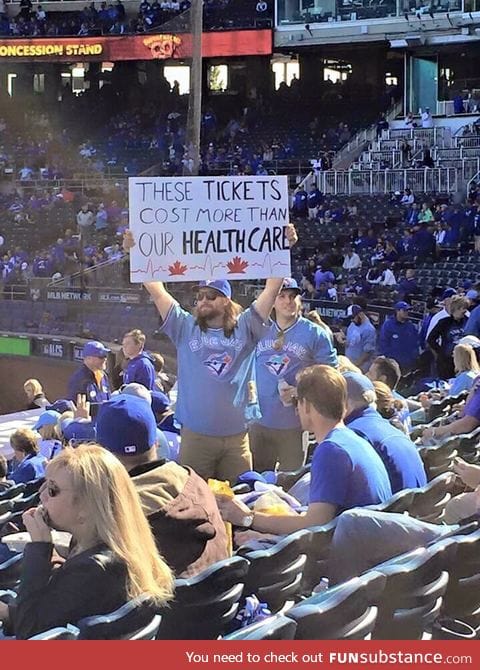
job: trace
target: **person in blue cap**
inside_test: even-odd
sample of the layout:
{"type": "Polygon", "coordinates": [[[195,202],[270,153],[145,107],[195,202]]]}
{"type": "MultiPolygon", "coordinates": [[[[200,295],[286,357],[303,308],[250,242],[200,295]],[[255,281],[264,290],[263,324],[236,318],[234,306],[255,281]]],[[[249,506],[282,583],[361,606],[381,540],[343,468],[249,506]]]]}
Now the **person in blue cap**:
{"type": "Polygon", "coordinates": [[[84,345],[82,353],[83,357],[82,365],[76,370],[70,378],[68,384],[67,399],[76,402],[78,395],[85,395],[88,402],[93,403],[101,403],[109,399],[110,395],[110,386],[108,377],[106,371],[107,359],[110,349],[106,348],[101,342],[95,341],[89,341],[84,345]]]}
{"type": "MultiPolygon", "coordinates": [[[[257,342],[265,335],[269,327],[269,316],[282,285],[284,278],[268,278],[264,289],[250,307],[245,310],[232,300],[231,286],[227,280],[219,279],[199,282],[195,294],[195,308],[193,314],[182,308],[161,281],[145,282],[144,286],[150,294],[162,319],[161,331],[169,337],[177,348],[178,386],[178,397],[175,414],[182,427],[181,435],[180,464],[192,467],[204,478],[210,477],[234,482],[241,473],[251,469],[252,461],[246,424],[259,415],[255,380],[254,353],[257,342]]],[[[293,225],[286,225],[286,238],[292,246],[298,238],[293,225]]],[[[130,230],[126,231],[123,248],[127,251],[136,243],[130,230]]]]}
{"type": "Polygon", "coordinates": [[[298,372],[316,363],[337,366],[337,357],[330,333],[311,321],[301,316],[301,290],[294,278],[286,278],[283,282],[282,288],[275,301],[273,322],[268,332],[256,346],[256,375],[260,408],[262,416],[259,421],[251,424],[249,428],[250,444],[253,452],[254,468],[257,472],[278,468],[284,471],[295,470],[302,466],[305,458],[300,421],[291,402],[292,394],[296,394],[296,376],[298,372]]]}
{"type": "Polygon", "coordinates": [[[417,329],[413,323],[409,321],[409,311],[412,307],[404,301],[399,301],[393,306],[394,314],[385,320],[380,331],[379,346],[379,351],[381,355],[392,358],[398,362],[404,374],[413,368],[417,360],[419,353],[419,334],[417,329]]]}

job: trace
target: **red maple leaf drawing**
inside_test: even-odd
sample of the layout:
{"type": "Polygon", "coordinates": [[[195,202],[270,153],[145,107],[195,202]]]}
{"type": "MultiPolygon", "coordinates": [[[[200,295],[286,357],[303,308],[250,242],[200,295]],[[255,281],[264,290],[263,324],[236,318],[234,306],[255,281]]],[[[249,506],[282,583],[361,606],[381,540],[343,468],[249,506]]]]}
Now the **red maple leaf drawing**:
{"type": "Polygon", "coordinates": [[[235,256],[232,260],[227,263],[227,267],[229,268],[228,274],[241,274],[245,273],[245,270],[249,265],[248,261],[242,260],[240,256],[235,256]]]}
{"type": "Polygon", "coordinates": [[[173,264],[168,267],[170,276],[179,275],[184,275],[188,268],[186,265],[181,264],[181,262],[177,260],[174,264],[173,264]]]}

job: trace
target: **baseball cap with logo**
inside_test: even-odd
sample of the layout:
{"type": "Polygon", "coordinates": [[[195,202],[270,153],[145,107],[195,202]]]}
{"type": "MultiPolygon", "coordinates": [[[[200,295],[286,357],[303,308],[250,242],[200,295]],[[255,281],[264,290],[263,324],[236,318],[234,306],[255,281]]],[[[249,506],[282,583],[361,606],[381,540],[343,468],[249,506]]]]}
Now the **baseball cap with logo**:
{"type": "Polygon", "coordinates": [[[297,282],[294,278],[285,278],[283,281],[282,288],[281,286],[281,291],[286,290],[293,290],[297,292],[297,294],[301,294],[301,290],[297,282]]]}
{"type": "Polygon", "coordinates": [[[226,297],[230,299],[232,297],[231,284],[226,280],[204,280],[199,283],[198,288],[206,288],[206,287],[215,289],[226,297]]]}
{"type": "Polygon", "coordinates": [[[411,305],[408,303],[404,301],[400,301],[396,303],[395,303],[393,307],[395,311],[402,310],[409,310],[411,309],[411,305]]]}
{"type": "Polygon", "coordinates": [[[101,404],[97,418],[96,430],[98,443],[113,453],[124,455],[133,455],[147,452],[156,443],[157,433],[156,420],[150,405],[142,398],[122,393],[114,398],[101,404]]]}
{"type": "Polygon", "coordinates": [[[450,287],[448,288],[446,288],[442,294],[441,299],[444,300],[453,296],[457,294],[456,290],[450,287]]]}
{"type": "Polygon", "coordinates": [[[89,341],[84,345],[83,350],[83,357],[91,356],[96,357],[100,357],[105,358],[111,350],[105,347],[101,342],[97,341],[89,341]]]}
{"type": "Polygon", "coordinates": [[[357,304],[353,304],[348,307],[346,313],[348,318],[349,317],[354,317],[360,313],[364,311],[362,307],[361,306],[357,304]]]}
{"type": "Polygon", "coordinates": [[[36,423],[32,429],[37,431],[41,428],[47,425],[55,425],[60,417],[61,416],[59,412],[52,410],[47,410],[42,413],[39,417],[36,423]]]}

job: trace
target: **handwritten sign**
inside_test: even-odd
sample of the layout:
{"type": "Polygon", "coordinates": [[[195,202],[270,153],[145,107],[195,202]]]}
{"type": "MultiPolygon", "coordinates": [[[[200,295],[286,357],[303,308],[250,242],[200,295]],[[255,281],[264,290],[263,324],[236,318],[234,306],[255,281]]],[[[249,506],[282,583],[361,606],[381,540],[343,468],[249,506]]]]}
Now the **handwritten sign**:
{"type": "Polygon", "coordinates": [[[130,224],[136,243],[130,253],[131,279],[134,283],[153,280],[172,281],[189,281],[219,279],[250,279],[290,276],[290,252],[284,229],[289,219],[287,178],[283,176],[253,176],[249,177],[185,177],[145,178],[137,177],[129,179],[129,202],[130,224]]]}

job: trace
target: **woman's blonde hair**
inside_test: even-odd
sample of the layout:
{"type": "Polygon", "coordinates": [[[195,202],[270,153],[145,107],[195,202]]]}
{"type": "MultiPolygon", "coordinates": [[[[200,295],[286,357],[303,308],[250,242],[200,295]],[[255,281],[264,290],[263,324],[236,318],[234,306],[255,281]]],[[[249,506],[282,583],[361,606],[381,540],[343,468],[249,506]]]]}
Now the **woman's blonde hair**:
{"type": "Polygon", "coordinates": [[[333,339],[333,334],[330,328],[322,319],[319,313],[315,310],[311,310],[305,314],[305,318],[311,321],[319,326],[329,334],[331,339],[333,339]]]}
{"type": "Polygon", "coordinates": [[[47,424],[36,430],[41,435],[42,439],[46,440],[59,439],[60,435],[58,431],[57,425],[53,424],[47,424]]]}
{"type": "Polygon", "coordinates": [[[374,381],[373,384],[375,388],[375,392],[377,397],[376,403],[378,412],[385,418],[391,418],[395,413],[395,400],[390,388],[384,382],[378,381],[374,381]]]}
{"type": "Polygon", "coordinates": [[[41,384],[37,379],[32,378],[25,381],[23,387],[26,394],[31,393],[32,397],[43,393],[43,388],[41,384]]]}
{"type": "Polygon", "coordinates": [[[19,428],[10,435],[10,446],[16,451],[21,451],[28,455],[36,455],[39,451],[37,439],[37,436],[34,431],[28,428],[19,428]]]}
{"type": "Polygon", "coordinates": [[[471,345],[463,344],[457,344],[453,351],[453,356],[455,372],[457,374],[466,371],[471,371],[480,372],[480,368],[476,356],[475,351],[471,345]]]}
{"type": "Polygon", "coordinates": [[[359,374],[363,374],[361,370],[347,357],[343,355],[337,355],[338,365],[337,370],[342,374],[346,372],[354,372],[359,374]]]}
{"type": "Polygon", "coordinates": [[[126,564],[128,578],[127,590],[130,599],[147,592],[160,604],[165,604],[173,595],[173,574],[159,554],[148,522],[143,512],[138,494],[125,468],[113,454],[97,444],[83,444],[75,449],[67,446],[48,466],[47,475],[61,468],[66,468],[73,480],[73,488],[77,498],[81,500],[100,540],[126,564]]]}

